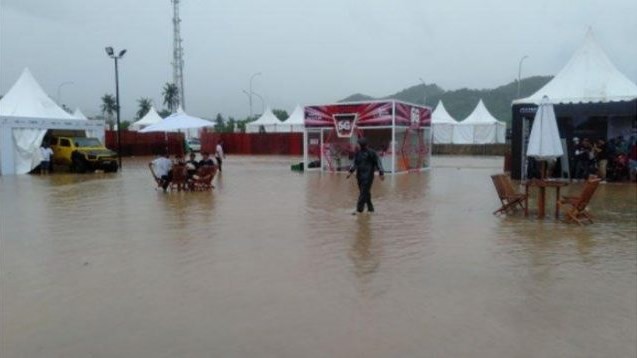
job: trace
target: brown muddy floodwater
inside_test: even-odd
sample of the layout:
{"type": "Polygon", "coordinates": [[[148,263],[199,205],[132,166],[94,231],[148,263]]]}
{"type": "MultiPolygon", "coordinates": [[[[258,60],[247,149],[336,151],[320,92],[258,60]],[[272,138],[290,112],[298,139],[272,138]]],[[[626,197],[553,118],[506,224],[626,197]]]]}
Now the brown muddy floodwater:
{"type": "MultiPolygon", "coordinates": [[[[0,357],[29,357],[183,357],[636,357],[637,348],[637,187],[633,184],[602,184],[589,206],[598,219],[595,224],[583,227],[516,216],[496,217],[491,214],[499,203],[489,175],[501,171],[502,158],[435,157],[432,171],[392,177],[374,184],[375,215],[350,216],[358,193],[354,182],[341,174],[298,173],[288,170],[295,157],[228,157],[214,192],[192,193],[155,191],[146,164],[149,158],[125,160],[123,173],[109,174],[0,177],[1,260],[0,281],[0,357]]],[[[563,191],[576,195],[583,184],[572,184],[563,191]]]]}

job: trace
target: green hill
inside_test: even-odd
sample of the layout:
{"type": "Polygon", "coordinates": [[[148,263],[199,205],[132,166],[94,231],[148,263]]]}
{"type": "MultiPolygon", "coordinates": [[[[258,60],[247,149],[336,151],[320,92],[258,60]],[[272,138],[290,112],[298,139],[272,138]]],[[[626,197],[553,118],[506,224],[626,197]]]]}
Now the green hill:
{"type": "MultiPolygon", "coordinates": [[[[498,119],[510,123],[511,119],[511,103],[517,96],[518,82],[514,81],[508,84],[492,89],[484,89],[480,90],[463,88],[451,91],[446,91],[435,84],[422,84],[410,87],[388,96],[376,98],[362,94],[356,94],[339,101],[341,102],[370,100],[375,99],[388,99],[392,98],[417,104],[424,104],[435,107],[439,100],[443,101],[448,112],[457,120],[462,120],[468,116],[481,98],[488,110],[498,119]]],[[[520,98],[526,97],[534,93],[551,80],[553,76],[535,76],[520,80],[520,98]]]]}

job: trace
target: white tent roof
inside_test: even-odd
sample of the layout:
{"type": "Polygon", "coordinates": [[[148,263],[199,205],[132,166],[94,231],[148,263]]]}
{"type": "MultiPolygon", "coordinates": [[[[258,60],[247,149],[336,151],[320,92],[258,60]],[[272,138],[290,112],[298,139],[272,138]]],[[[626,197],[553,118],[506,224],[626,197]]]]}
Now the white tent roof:
{"type": "Polygon", "coordinates": [[[269,106],[265,111],[256,121],[248,123],[248,125],[257,125],[255,126],[264,125],[272,125],[274,124],[279,125],[283,123],[273,114],[273,113],[269,106]]]}
{"type": "Polygon", "coordinates": [[[37,166],[42,158],[39,148],[48,129],[87,130],[94,136],[103,137],[103,131],[101,122],[82,120],[70,115],[51,100],[34,78],[28,69],[25,69],[17,81],[0,101],[0,117],[4,117],[0,124],[0,170],[2,175],[13,174],[26,174],[37,166]],[[22,121],[20,117],[33,118],[38,120],[28,121],[22,121]]]}
{"type": "Polygon", "coordinates": [[[151,125],[162,121],[162,117],[158,114],[153,105],[151,107],[147,113],[139,120],[131,124],[130,128],[133,129],[141,129],[142,127],[151,125]]]}
{"type": "Polygon", "coordinates": [[[73,113],[72,116],[74,119],[86,120],[88,119],[81,111],[79,107],[77,107],[73,113]]]}
{"type": "Polygon", "coordinates": [[[73,117],[57,105],[44,91],[27,68],[25,68],[20,77],[0,101],[0,115],[5,116],[42,118],[61,119],[73,119],[73,117]]]}
{"type": "Polygon", "coordinates": [[[540,104],[543,96],[548,96],[554,104],[565,103],[606,102],[628,101],[637,99],[637,85],[630,80],[615,67],[598,44],[593,35],[590,28],[583,44],[574,54],[564,68],[546,85],[529,97],[513,101],[513,104],[526,103],[540,104]]]}
{"type": "Polygon", "coordinates": [[[304,125],[304,109],[301,105],[297,105],[292,113],[288,118],[287,120],[283,122],[284,124],[291,125],[304,125]]]}
{"type": "Polygon", "coordinates": [[[466,119],[458,124],[470,125],[469,124],[473,125],[478,124],[492,124],[497,123],[505,125],[505,123],[497,120],[496,118],[492,116],[485,106],[481,98],[479,102],[473,111],[466,119]]]}
{"type": "Polygon", "coordinates": [[[178,130],[196,129],[197,128],[210,127],[214,126],[214,123],[197,117],[191,116],[182,111],[180,112],[174,113],[157,123],[148,126],[140,130],[141,133],[152,132],[166,132],[178,130]]]}
{"type": "Polygon", "coordinates": [[[304,107],[297,105],[291,115],[284,121],[279,125],[276,126],[278,132],[303,132],[304,128],[304,107]]]}
{"type": "MultiPolygon", "coordinates": [[[[272,131],[276,132],[286,127],[282,123],[273,113],[269,106],[262,115],[255,121],[246,124],[246,132],[250,133],[254,133],[259,132],[261,125],[268,132],[272,131]]],[[[289,125],[288,128],[289,131],[289,125]]]]}
{"type": "Polygon", "coordinates": [[[447,111],[441,99],[432,114],[432,122],[433,124],[444,123],[453,124],[457,124],[457,122],[447,111]]]}

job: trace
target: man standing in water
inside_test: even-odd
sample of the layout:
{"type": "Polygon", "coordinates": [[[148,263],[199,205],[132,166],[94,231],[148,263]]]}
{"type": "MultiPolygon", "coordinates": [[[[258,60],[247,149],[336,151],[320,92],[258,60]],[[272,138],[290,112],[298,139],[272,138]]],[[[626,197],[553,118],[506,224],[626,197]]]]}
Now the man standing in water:
{"type": "Polygon", "coordinates": [[[215,152],[215,156],[217,163],[219,172],[223,171],[222,170],[222,159],[225,159],[225,154],[223,150],[223,140],[219,140],[217,144],[215,152]]]}
{"type": "Polygon", "coordinates": [[[349,170],[348,179],[355,170],[360,193],[356,210],[358,213],[362,213],[365,205],[367,205],[368,212],[374,212],[374,208],[371,199],[371,188],[374,178],[374,173],[377,169],[381,180],[384,180],[384,173],[382,165],[376,152],[368,148],[368,144],[366,139],[361,137],[358,141],[360,148],[355,154],[353,163],[349,170]]]}

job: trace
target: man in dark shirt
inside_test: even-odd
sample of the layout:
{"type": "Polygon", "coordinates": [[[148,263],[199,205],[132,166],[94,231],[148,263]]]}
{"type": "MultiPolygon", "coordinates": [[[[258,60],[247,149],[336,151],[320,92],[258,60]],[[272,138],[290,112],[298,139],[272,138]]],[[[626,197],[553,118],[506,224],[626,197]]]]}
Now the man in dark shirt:
{"type": "Polygon", "coordinates": [[[371,188],[374,178],[374,173],[377,169],[381,180],[384,180],[384,172],[379,158],[376,152],[368,148],[368,144],[366,138],[360,138],[358,142],[360,148],[355,154],[353,163],[349,170],[348,179],[355,170],[360,193],[356,209],[358,213],[363,212],[365,204],[367,206],[368,212],[374,212],[374,208],[371,199],[371,188]]]}
{"type": "Polygon", "coordinates": [[[189,159],[186,163],[187,174],[189,179],[195,174],[199,166],[199,162],[197,161],[196,160],[196,154],[192,151],[189,155],[189,159]]]}
{"type": "Polygon", "coordinates": [[[202,159],[199,163],[199,167],[206,166],[210,166],[215,167],[216,164],[215,161],[210,158],[210,154],[207,152],[202,152],[202,159]]]}

